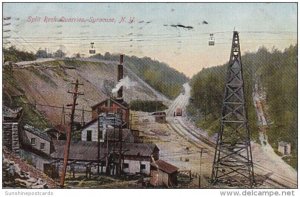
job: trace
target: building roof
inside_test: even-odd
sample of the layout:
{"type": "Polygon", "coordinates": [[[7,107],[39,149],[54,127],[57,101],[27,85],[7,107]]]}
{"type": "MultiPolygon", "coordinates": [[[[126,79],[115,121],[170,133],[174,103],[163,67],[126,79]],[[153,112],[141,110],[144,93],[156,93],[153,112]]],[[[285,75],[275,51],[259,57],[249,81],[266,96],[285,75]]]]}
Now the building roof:
{"type": "MultiPolygon", "coordinates": [[[[70,147],[69,156],[69,160],[73,160],[90,161],[97,161],[98,153],[98,149],[97,142],[93,142],[89,141],[90,142],[84,141],[80,141],[78,142],[71,142],[70,147]]],[[[64,147],[67,141],[63,140],[53,140],[54,152],[50,156],[56,159],[63,159],[64,157],[64,147]]],[[[104,155],[104,151],[100,151],[101,155],[104,155]]]]}
{"type": "Polygon", "coordinates": [[[157,116],[166,116],[166,112],[164,111],[156,111],[158,112],[154,112],[150,115],[157,116]]]}
{"type": "Polygon", "coordinates": [[[120,101],[112,98],[109,98],[96,104],[90,107],[93,109],[100,105],[104,104],[105,103],[109,100],[114,103],[118,105],[119,106],[124,109],[128,109],[129,107],[128,102],[127,104],[124,100],[120,101]]]}
{"type": "Polygon", "coordinates": [[[155,149],[158,150],[159,150],[157,146],[155,144],[141,143],[123,143],[123,149],[126,150],[128,150],[123,154],[126,156],[135,156],[139,155],[140,156],[149,157],[154,153],[155,149]]]}
{"type": "MultiPolygon", "coordinates": [[[[119,129],[117,128],[113,129],[107,129],[107,135],[109,140],[114,141],[118,141],[119,139],[119,129]]],[[[127,142],[134,142],[130,140],[134,139],[134,137],[130,129],[122,129],[121,134],[122,132],[122,141],[127,142]]]]}
{"type": "MultiPolygon", "coordinates": [[[[98,155],[98,142],[88,141],[79,141],[77,142],[71,142],[69,156],[69,160],[93,161],[97,161],[98,155]]],[[[122,143],[122,149],[124,153],[124,156],[151,156],[155,150],[156,147],[158,149],[155,144],[132,143],[122,143]]],[[[63,159],[64,157],[64,148],[66,141],[64,140],[53,140],[54,152],[50,155],[55,159],[63,159]]],[[[106,154],[107,150],[106,143],[104,142],[105,143],[100,143],[100,158],[104,158],[106,154]]],[[[113,146],[111,143],[109,146],[109,152],[112,152],[113,146]]],[[[117,151],[120,143],[115,143],[115,147],[117,151]]]]}
{"type": "Polygon", "coordinates": [[[84,125],[81,129],[82,130],[86,129],[87,128],[96,122],[97,122],[98,118],[96,118],[92,120],[84,125]]]}
{"type": "Polygon", "coordinates": [[[12,109],[4,105],[2,107],[2,111],[4,120],[6,120],[19,119],[19,118],[21,115],[22,111],[22,107],[16,108],[17,109],[12,109]]]}
{"type": "Polygon", "coordinates": [[[47,133],[38,129],[33,127],[33,126],[26,124],[25,126],[24,124],[24,128],[23,126],[24,130],[25,130],[45,140],[50,142],[51,140],[51,139],[47,133]]]}
{"type": "Polygon", "coordinates": [[[177,168],[177,167],[162,160],[159,160],[152,162],[151,165],[152,166],[159,169],[160,170],[165,172],[169,174],[171,174],[177,171],[180,168],[177,168]]]}
{"type": "Polygon", "coordinates": [[[279,144],[279,146],[285,146],[291,144],[289,142],[281,141],[277,144],[279,144]]]}

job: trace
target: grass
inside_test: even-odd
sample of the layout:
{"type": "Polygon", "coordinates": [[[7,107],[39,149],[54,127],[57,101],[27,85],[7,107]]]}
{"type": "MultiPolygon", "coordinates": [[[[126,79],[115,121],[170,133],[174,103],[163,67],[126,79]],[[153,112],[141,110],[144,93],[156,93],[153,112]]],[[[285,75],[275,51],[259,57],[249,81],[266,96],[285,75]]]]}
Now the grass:
{"type": "Polygon", "coordinates": [[[13,100],[13,107],[22,107],[23,109],[23,115],[21,120],[21,124],[23,125],[25,124],[29,124],[37,128],[42,129],[49,128],[50,125],[46,120],[33,106],[27,104],[23,104],[28,102],[26,97],[24,96],[20,96],[18,97],[14,97],[13,100]]]}

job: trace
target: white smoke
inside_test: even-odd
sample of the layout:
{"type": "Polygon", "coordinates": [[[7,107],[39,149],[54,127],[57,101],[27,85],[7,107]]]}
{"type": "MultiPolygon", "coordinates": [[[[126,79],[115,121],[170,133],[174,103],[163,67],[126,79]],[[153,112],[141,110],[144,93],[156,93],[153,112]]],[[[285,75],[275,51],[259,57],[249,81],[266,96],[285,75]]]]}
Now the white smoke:
{"type": "Polygon", "coordinates": [[[129,77],[127,75],[126,77],[121,79],[116,85],[116,87],[112,89],[112,93],[116,93],[122,86],[127,88],[128,90],[131,86],[132,87],[137,85],[137,82],[131,81],[129,77]]]}

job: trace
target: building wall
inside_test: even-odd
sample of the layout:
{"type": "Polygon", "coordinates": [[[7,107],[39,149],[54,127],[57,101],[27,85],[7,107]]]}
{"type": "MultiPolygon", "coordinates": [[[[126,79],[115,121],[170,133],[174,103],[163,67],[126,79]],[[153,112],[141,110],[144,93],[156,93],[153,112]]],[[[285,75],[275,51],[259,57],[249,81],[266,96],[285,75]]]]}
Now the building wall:
{"type": "Polygon", "coordinates": [[[144,161],[134,160],[130,160],[124,159],[124,164],[126,163],[128,164],[128,168],[124,168],[123,166],[123,172],[131,174],[139,173],[141,173],[139,172],[144,173],[149,175],[150,173],[150,161],[144,161]],[[145,169],[143,170],[141,170],[141,164],[144,164],[145,165],[145,169]]]}
{"type": "Polygon", "coordinates": [[[20,146],[19,141],[19,126],[17,122],[10,122],[8,123],[3,123],[2,127],[3,127],[2,137],[3,141],[3,145],[9,149],[10,150],[17,154],[19,153],[20,146]]]}
{"type": "Polygon", "coordinates": [[[106,103],[105,101],[102,105],[99,105],[92,109],[92,119],[96,119],[100,113],[105,112],[117,113],[120,109],[122,112],[122,118],[124,122],[127,122],[127,129],[129,125],[129,109],[124,109],[120,107],[120,106],[113,102],[111,102],[111,106],[109,108],[106,103]]]}
{"type": "MultiPolygon", "coordinates": [[[[81,135],[81,140],[83,141],[87,141],[87,131],[90,130],[92,131],[92,141],[96,141],[97,143],[98,139],[98,121],[95,121],[95,122],[86,128],[82,130],[81,135]]],[[[102,141],[100,137],[100,142],[101,142],[105,141],[103,140],[105,135],[105,133],[103,130],[102,137],[102,141]]]]}
{"type": "Polygon", "coordinates": [[[34,148],[43,152],[47,154],[50,154],[50,142],[36,135],[31,133],[31,132],[24,130],[23,131],[23,140],[25,144],[30,145],[34,148]],[[40,147],[41,142],[42,143],[46,144],[45,145],[43,151],[40,147]],[[34,138],[35,138],[35,145],[32,145],[31,143],[31,139],[34,138]]]}
{"type": "Polygon", "coordinates": [[[44,171],[44,164],[47,163],[48,163],[52,160],[50,159],[44,158],[38,155],[31,152],[27,151],[23,149],[20,149],[20,154],[21,158],[25,159],[25,160],[36,168],[42,171],[44,171]]]}

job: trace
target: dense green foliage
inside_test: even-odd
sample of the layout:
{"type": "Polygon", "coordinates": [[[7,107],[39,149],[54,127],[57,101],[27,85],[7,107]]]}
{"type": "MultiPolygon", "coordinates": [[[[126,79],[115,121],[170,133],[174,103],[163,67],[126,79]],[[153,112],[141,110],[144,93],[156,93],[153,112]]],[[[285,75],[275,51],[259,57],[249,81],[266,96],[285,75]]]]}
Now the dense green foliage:
{"type": "MultiPolygon", "coordinates": [[[[125,56],[124,59],[125,65],[129,67],[130,69],[154,88],[168,97],[172,99],[176,97],[180,92],[182,88],[182,84],[184,84],[188,79],[184,74],[179,72],[165,64],[156,60],[152,60],[151,58],[147,57],[140,58],[135,56],[125,56]]],[[[96,54],[93,58],[105,60],[112,60],[119,61],[119,55],[111,54],[107,52],[104,56],[100,54],[96,54]]]]}
{"type": "Polygon", "coordinates": [[[130,102],[130,109],[136,111],[153,112],[157,111],[161,111],[167,109],[167,107],[160,101],[150,101],[138,100],[134,100],[130,102]]]}
{"type": "Polygon", "coordinates": [[[17,50],[15,46],[12,46],[8,48],[9,49],[3,48],[4,60],[4,62],[9,61],[15,62],[26,61],[31,61],[36,59],[35,55],[33,53],[24,51],[17,50]]]}
{"type": "MultiPolygon", "coordinates": [[[[258,81],[260,85],[264,90],[266,94],[266,101],[267,107],[266,112],[268,116],[269,127],[267,129],[267,133],[269,142],[276,150],[279,141],[286,141],[292,143],[292,157],[289,162],[296,168],[295,161],[297,154],[297,90],[297,46],[292,46],[282,52],[274,48],[271,52],[262,46],[256,53],[246,53],[242,58],[245,86],[246,104],[250,129],[252,133],[252,139],[258,140],[258,130],[256,113],[253,103],[252,94],[254,86],[254,82],[258,81]]],[[[193,102],[189,107],[189,112],[196,117],[197,125],[205,129],[211,134],[218,132],[220,124],[221,109],[224,91],[225,75],[227,68],[227,64],[205,69],[204,69],[192,78],[191,82],[193,102]]]]}

